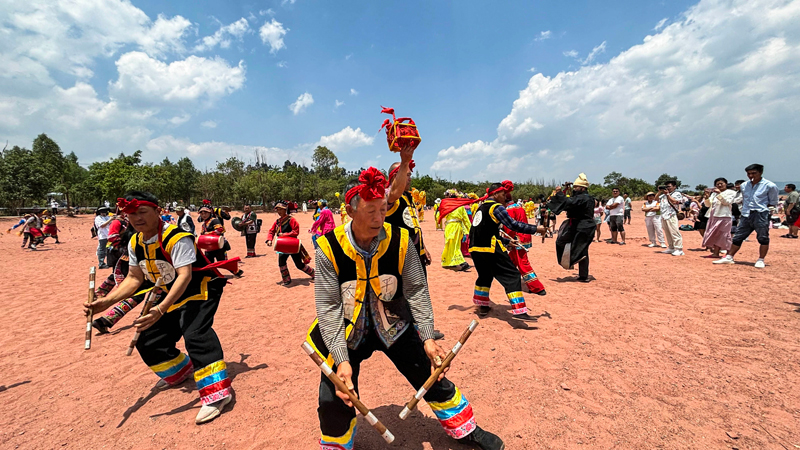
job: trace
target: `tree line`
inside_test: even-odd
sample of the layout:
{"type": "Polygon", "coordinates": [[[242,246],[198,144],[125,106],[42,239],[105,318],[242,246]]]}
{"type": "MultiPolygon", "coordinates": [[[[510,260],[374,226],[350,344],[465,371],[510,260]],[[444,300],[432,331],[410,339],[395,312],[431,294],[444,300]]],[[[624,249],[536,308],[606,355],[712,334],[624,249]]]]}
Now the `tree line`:
{"type": "MultiPolygon", "coordinates": [[[[56,193],[70,207],[94,207],[122,196],[128,190],[142,190],[151,192],[163,202],[178,202],[185,205],[199,204],[205,197],[217,205],[240,207],[245,203],[256,205],[268,205],[278,200],[303,202],[312,199],[325,199],[335,205],[337,191],[343,195],[344,187],[364,169],[348,171],[340,167],[338,157],[329,149],[321,145],[314,150],[311,168],[288,160],[281,166],[267,164],[262,154],[255,152],[253,161],[247,163],[233,156],[219,163],[212,169],[200,171],[187,156],[174,162],[167,158],[157,164],[142,161],[142,152],[138,150],[129,155],[122,153],[113,158],[83,166],[73,151],[64,155],[57,143],[44,133],[34,139],[31,149],[15,146],[0,153],[0,207],[13,213],[17,208],[46,205],[46,201],[56,193]]],[[[635,198],[642,197],[647,191],[654,191],[656,186],[674,177],[664,173],[653,185],[639,178],[624,177],[619,172],[613,172],[604,178],[604,184],[592,184],[589,193],[597,198],[609,198],[613,186],[635,198]]],[[[411,185],[421,191],[426,191],[428,206],[437,198],[442,198],[446,189],[455,188],[462,192],[482,195],[490,182],[453,181],[416,173],[411,185]]],[[[540,179],[515,183],[514,198],[537,200],[548,196],[561,181],[540,179]]]]}

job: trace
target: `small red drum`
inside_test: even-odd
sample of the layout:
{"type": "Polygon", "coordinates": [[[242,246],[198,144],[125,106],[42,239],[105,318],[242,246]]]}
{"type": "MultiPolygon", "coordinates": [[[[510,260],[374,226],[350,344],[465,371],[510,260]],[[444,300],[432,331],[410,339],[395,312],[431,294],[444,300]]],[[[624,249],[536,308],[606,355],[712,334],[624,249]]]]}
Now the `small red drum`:
{"type": "Polygon", "coordinates": [[[221,249],[224,245],[224,237],[220,235],[212,234],[208,234],[206,235],[202,235],[197,238],[197,247],[203,250],[208,251],[212,251],[221,249]]]}
{"type": "Polygon", "coordinates": [[[285,236],[283,237],[278,237],[274,245],[275,251],[287,254],[295,254],[300,252],[301,243],[298,238],[285,236]]]}

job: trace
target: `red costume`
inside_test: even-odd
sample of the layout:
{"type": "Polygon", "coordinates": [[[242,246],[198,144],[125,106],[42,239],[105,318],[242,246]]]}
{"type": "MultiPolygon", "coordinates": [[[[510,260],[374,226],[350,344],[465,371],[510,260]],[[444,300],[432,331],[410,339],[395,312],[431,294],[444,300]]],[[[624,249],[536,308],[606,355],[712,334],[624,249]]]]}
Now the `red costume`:
{"type": "MultiPolygon", "coordinates": [[[[521,249],[510,245],[508,248],[509,255],[512,261],[519,271],[530,292],[537,293],[545,289],[543,285],[536,275],[528,259],[526,249],[521,249]]],[[[526,214],[523,208],[519,206],[515,206],[506,210],[511,218],[519,222],[528,223],[526,214]]],[[[530,244],[532,237],[528,234],[519,234],[504,226],[504,232],[510,236],[519,240],[523,245],[530,244]]]]}

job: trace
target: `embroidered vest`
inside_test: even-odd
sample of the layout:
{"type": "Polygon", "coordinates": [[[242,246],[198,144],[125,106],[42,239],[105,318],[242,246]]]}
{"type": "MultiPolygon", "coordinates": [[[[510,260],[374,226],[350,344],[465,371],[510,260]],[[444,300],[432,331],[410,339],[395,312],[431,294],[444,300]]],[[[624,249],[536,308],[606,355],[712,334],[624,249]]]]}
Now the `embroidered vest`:
{"type": "Polygon", "coordinates": [[[494,253],[497,246],[504,251],[506,250],[501,241],[499,232],[500,228],[499,220],[494,215],[494,209],[501,205],[493,200],[488,200],[479,206],[472,219],[472,226],[469,237],[470,243],[469,252],[479,252],[494,253]]]}
{"type": "MultiPolygon", "coordinates": [[[[162,291],[169,292],[176,279],[176,271],[172,264],[171,252],[176,242],[180,239],[189,236],[194,243],[194,235],[179,230],[177,226],[170,224],[159,236],[155,243],[145,244],[142,239],[141,233],[136,233],[131,239],[131,245],[134,249],[139,266],[144,274],[144,280],[139,291],[134,295],[141,295],[152,289],[158,277],[163,277],[162,291]]],[[[224,279],[216,279],[216,274],[210,270],[199,270],[210,263],[203,254],[195,245],[196,259],[192,266],[192,279],[179,299],[169,308],[168,312],[175,310],[187,302],[193,300],[208,300],[208,283],[225,283],[224,279]]]]}
{"type": "Polygon", "coordinates": [[[416,205],[410,193],[404,192],[402,196],[387,210],[386,217],[386,222],[393,226],[408,230],[411,241],[415,244],[421,256],[425,254],[420,224],[418,219],[416,205]]]}
{"type": "MultiPolygon", "coordinates": [[[[363,307],[369,286],[375,295],[370,297],[371,322],[384,340],[390,345],[394,338],[404,331],[412,321],[408,305],[403,295],[402,275],[409,239],[408,231],[383,223],[386,238],[381,241],[376,252],[372,257],[370,267],[366,268],[366,261],[350,242],[344,225],[340,225],[332,231],[317,239],[317,244],[332,263],[337,274],[344,311],[345,335],[349,348],[354,348],[360,341],[366,331],[364,325],[366,319],[363,313],[363,307]]],[[[308,331],[307,342],[332,366],[333,360],[322,338],[316,318],[308,331]]]]}

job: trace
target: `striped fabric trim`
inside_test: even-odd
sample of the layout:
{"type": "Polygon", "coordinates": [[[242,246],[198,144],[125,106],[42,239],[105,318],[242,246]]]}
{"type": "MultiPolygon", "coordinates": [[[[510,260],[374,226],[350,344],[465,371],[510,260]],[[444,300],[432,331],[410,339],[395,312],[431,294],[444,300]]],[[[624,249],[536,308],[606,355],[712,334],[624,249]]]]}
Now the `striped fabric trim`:
{"type": "Polygon", "coordinates": [[[471,406],[465,397],[461,393],[456,387],[454,396],[449,400],[445,402],[429,402],[429,405],[447,434],[456,439],[460,439],[465,437],[471,433],[476,428],[476,424],[471,406]]]}
{"type": "Polygon", "coordinates": [[[166,362],[151,366],[150,367],[158,376],[166,382],[171,385],[177,384],[183,381],[192,370],[193,368],[191,361],[186,354],[182,353],[178,357],[166,362]]]}
{"type": "Polygon", "coordinates": [[[523,281],[527,283],[533,281],[537,280],[538,277],[537,276],[534,272],[529,272],[522,276],[523,281]]]}
{"type": "Polygon", "coordinates": [[[320,445],[320,450],[352,450],[354,445],[354,439],[357,429],[357,418],[352,418],[348,431],[342,437],[336,437],[328,436],[322,433],[321,432],[320,445]]]}
{"type": "Polygon", "coordinates": [[[480,306],[490,306],[489,296],[489,292],[490,288],[486,287],[475,286],[473,299],[473,303],[480,306]]]}
{"type": "Polygon", "coordinates": [[[512,307],[512,314],[522,314],[527,312],[527,309],[524,298],[523,293],[519,291],[508,293],[507,292],[507,296],[512,307]]]}
{"type": "Polygon", "coordinates": [[[211,404],[231,395],[230,389],[231,383],[228,377],[225,362],[221,360],[209,365],[199,370],[195,371],[194,377],[201,399],[203,405],[211,404]]]}

